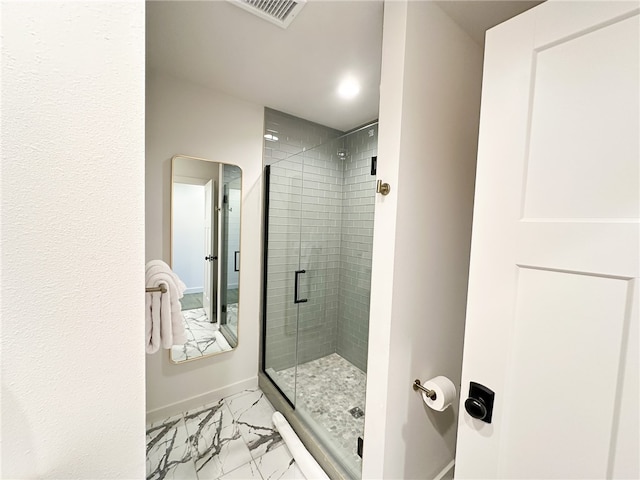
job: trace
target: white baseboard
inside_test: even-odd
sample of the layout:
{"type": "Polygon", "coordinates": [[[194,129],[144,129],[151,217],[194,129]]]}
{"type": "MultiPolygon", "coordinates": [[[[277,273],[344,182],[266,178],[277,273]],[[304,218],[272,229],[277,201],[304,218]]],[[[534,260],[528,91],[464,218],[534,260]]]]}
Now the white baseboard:
{"type": "Polygon", "coordinates": [[[219,401],[223,398],[240,393],[244,390],[254,389],[258,387],[258,377],[256,376],[218,389],[158,408],[147,412],[146,415],[146,425],[163,420],[188,410],[196,408],[203,405],[219,401]]]}
{"type": "Polygon", "coordinates": [[[186,288],[184,292],[184,294],[190,294],[203,293],[203,287],[192,287],[190,288],[186,288]]]}
{"type": "Polygon", "coordinates": [[[454,475],[455,458],[454,460],[453,458],[442,470],[434,479],[435,480],[442,480],[453,479],[454,475]]]}

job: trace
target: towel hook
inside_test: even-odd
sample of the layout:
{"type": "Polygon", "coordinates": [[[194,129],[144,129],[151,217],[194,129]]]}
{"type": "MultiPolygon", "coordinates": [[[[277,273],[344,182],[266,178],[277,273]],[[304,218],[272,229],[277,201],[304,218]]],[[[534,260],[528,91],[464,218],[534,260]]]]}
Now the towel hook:
{"type": "Polygon", "coordinates": [[[390,192],[390,185],[387,183],[383,183],[381,179],[377,181],[376,193],[379,193],[385,196],[389,194],[390,192]]]}

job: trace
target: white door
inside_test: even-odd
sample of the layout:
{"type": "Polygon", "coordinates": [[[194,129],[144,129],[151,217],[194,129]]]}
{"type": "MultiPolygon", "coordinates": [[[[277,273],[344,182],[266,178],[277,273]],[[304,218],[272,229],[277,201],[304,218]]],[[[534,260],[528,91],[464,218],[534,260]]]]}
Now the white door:
{"type": "Polygon", "coordinates": [[[213,276],[215,271],[214,234],[214,191],[214,180],[209,180],[205,185],[205,197],[204,240],[205,244],[204,275],[203,307],[209,320],[213,321],[212,315],[213,295],[213,276]]]}
{"type": "Polygon", "coordinates": [[[638,318],[639,314],[639,113],[640,103],[638,2],[556,2],[548,2],[495,28],[487,33],[481,112],[478,162],[455,478],[639,478],[638,318]],[[471,381],[493,390],[495,399],[491,423],[484,423],[464,411],[471,381]]]}

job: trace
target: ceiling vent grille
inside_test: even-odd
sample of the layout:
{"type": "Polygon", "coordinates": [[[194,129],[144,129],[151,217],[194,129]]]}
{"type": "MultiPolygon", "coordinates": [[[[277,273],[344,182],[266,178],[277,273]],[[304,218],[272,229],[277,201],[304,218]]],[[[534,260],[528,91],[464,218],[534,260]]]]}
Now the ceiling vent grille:
{"type": "Polygon", "coordinates": [[[246,10],[282,28],[286,29],[304,6],[307,0],[228,0],[233,4],[246,10]]]}

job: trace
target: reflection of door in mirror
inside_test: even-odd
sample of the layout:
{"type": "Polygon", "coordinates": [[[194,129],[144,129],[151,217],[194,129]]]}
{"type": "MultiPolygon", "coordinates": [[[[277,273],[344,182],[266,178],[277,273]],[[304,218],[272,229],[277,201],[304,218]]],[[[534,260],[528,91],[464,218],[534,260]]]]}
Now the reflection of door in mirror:
{"type": "Polygon", "coordinates": [[[237,167],[184,156],[177,156],[172,159],[171,226],[172,268],[188,287],[181,301],[187,339],[185,345],[173,347],[170,352],[172,362],[178,363],[228,351],[237,346],[237,316],[238,278],[229,276],[228,265],[234,266],[233,252],[239,251],[239,230],[241,170],[237,167]],[[229,217],[230,213],[238,217],[237,226],[229,217]],[[236,193],[229,195],[237,185],[236,193]]]}
{"type": "Polygon", "coordinates": [[[215,203],[214,180],[210,179],[204,186],[205,193],[204,208],[204,238],[203,238],[205,257],[204,258],[204,280],[203,303],[204,312],[213,324],[216,320],[216,310],[217,306],[213,295],[214,273],[213,263],[216,259],[214,253],[215,222],[214,221],[215,203]]]}
{"type": "Polygon", "coordinates": [[[221,304],[220,323],[223,334],[232,345],[237,345],[237,314],[239,297],[240,225],[241,179],[241,172],[238,167],[231,165],[224,165],[221,176],[222,180],[222,201],[220,229],[221,245],[221,282],[224,286],[221,290],[220,300],[221,304]]]}

